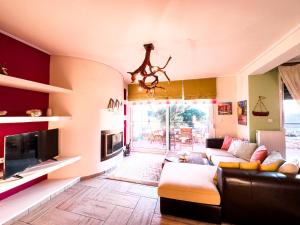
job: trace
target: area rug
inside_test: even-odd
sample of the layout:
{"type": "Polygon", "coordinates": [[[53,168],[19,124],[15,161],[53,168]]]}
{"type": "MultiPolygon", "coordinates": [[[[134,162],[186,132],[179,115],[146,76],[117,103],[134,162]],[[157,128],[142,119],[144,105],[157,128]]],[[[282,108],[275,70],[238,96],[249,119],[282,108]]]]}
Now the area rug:
{"type": "Polygon", "coordinates": [[[160,154],[143,153],[137,152],[132,152],[129,156],[125,157],[123,161],[113,170],[108,174],[107,178],[112,179],[125,181],[130,182],[137,183],[154,186],[158,185],[162,168],[162,164],[164,160],[164,155],[160,154]]]}

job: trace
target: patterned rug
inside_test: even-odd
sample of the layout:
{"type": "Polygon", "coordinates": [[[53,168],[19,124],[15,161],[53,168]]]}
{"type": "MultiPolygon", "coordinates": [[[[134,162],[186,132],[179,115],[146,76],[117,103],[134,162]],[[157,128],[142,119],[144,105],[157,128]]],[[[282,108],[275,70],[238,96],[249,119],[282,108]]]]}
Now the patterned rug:
{"type": "Polygon", "coordinates": [[[165,156],[160,154],[142,153],[136,152],[132,152],[129,156],[125,157],[121,164],[113,170],[108,174],[107,178],[112,179],[125,181],[130,182],[137,183],[154,186],[158,185],[162,168],[162,164],[164,160],[165,156]]]}

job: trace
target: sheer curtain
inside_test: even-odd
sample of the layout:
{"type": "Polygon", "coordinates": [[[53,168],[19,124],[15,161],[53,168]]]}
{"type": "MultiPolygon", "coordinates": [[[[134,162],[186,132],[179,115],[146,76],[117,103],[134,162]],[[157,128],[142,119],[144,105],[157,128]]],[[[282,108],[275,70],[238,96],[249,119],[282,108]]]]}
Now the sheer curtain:
{"type": "Polygon", "coordinates": [[[278,68],[282,79],[293,99],[296,100],[299,105],[300,105],[300,64],[296,64],[298,65],[290,66],[279,66],[278,68]]]}

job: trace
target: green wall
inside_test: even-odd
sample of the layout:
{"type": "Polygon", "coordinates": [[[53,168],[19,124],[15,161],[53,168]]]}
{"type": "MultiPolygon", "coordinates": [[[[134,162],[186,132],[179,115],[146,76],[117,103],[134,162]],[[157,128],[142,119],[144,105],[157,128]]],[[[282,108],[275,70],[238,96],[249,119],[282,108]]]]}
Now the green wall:
{"type": "Polygon", "coordinates": [[[280,130],[280,109],[279,86],[279,80],[278,69],[276,68],[264,74],[260,75],[253,75],[249,76],[249,114],[250,118],[249,123],[250,139],[251,143],[256,141],[256,130],[280,130]],[[254,108],[259,96],[263,96],[267,98],[263,102],[270,113],[269,116],[253,116],[252,111],[254,108]],[[270,118],[272,122],[268,121],[270,118]]]}

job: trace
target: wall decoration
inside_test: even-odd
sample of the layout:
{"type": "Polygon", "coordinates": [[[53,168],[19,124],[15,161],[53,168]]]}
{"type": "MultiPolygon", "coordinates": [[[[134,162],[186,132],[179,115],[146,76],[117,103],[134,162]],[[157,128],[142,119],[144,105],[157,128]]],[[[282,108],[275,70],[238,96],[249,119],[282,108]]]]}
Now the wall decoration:
{"type": "Polygon", "coordinates": [[[0,74],[8,75],[8,70],[4,65],[0,64],[0,74]]]}
{"type": "Polygon", "coordinates": [[[118,100],[119,99],[114,100],[111,98],[110,98],[107,108],[109,111],[118,111],[123,104],[123,103],[118,100]]]}
{"type": "Polygon", "coordinates": [[[218,106],[218,115],[232,115],[232,102],[221,102],[223,103],[219,103],[218,106]]]}
{"type": "Polygon", "coordinates": [[[259,96],[258,100],[252,112],[253,115],[256,116],[268,116],[269,114],[269,112],[266,107],[264,103],[263,104],[263,99],[265,99],[267,98],[263,96],[259,96]]]}
{"type": "Polygon", "coordinates": [[[32,117],[38,117],[42,115],[42,111],[39,109],[29,109],[31,110],[27,110],[26,113],[27,114],[32,117]]]}
{"type": "Polygon", "coordinates": [[[239,101],[237,105],[238,122],[238,124],[243,125],[247,125],[247,100],[242,100],[244,101],[239,101]]]}
{"type": "Polygon", "coordinates": [[[0,116],[5,116],[7,113],[7,111],[5,110],[1,111],[0,112],[0,116]]]}

